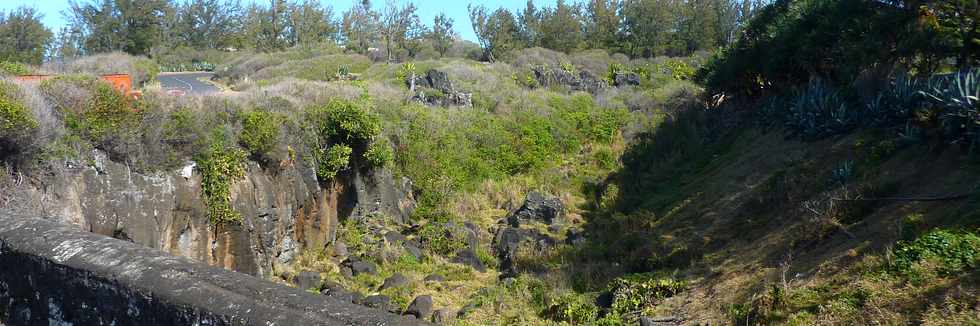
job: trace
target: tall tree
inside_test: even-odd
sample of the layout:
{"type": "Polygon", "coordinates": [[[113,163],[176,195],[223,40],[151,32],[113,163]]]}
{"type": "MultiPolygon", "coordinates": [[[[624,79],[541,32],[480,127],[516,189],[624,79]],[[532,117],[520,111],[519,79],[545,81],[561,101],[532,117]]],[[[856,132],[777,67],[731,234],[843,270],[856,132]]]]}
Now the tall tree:
{"type": "Polygon", "coordinates": [[[468,9],[473,28],[484,51],[484,59],[494,62],[498,56],[508,52],[517,46],[520,39],[517,24],[513,15],[507,9],[499,8],[492,12],[488,12],[486,8],[481,5],[477,6],[469,5],[468,9]]]}
{"type": "Polygon", "coordinates": [[[93,53],[120,50],[133,54],[145,54],[158,43],[163,33],[164,14],[170,6],[169,0],[103,0],[97,3],[69,1],[70,9],[66,15],[71,25],[83,35],[84,52],[93,53]]]}
{"type": "Polygon", "coordinates": [[[434,48],[441,56],[444,56],[452,46],[455,35],[453,28],[453,19],[446,16],[444,13],[439,13],[434,19],[432,31],[429,35],[434,48]]]}
{"type": "Polygon", "coordinates": [[[619,9],[621,5],[621,0],[591,0],[586,4],[585,15],[585,38],[588,46],[592,48],[603,48],[612,49],[618,46],[618,38],[620,34],[621,18],[619,14],[619,9]]]}
{"type": "Polygon", "coordinates": [[[344,12],[341,25],[341,37],[347,49],[359,53],[366,53],[368,49],[377,38],[378,22],[378,14],[371,9],[371,5],[369,0],[356,1],[348,11],[344,12]]]}
{"type": "Polygon", "coordinates": [[[399,7],[393,0],[389,0],[383,11],[380,29],[382,39],[386,49],[388,63],[394,60],[393,52],[400,48],[406,48],[409,41],[411,41],[417,34],[422,25],[417,14],[415,5],[411,3],[407,3],[403,6],[399,7]]]}
{"type": "Polygon", "coordinates": [[[0,56],[1,60],[7,60],[35,64],[39,64],[43,61],[46,48],[52,37],[52,33],[41,23],[42,15],[37,13],[35,9],[27,7],[20,7],[6,14],[0,11],[0,56]]]}
{"type": "Polygon", "coordinates": [[[289,14],[290,24],[293,28],[289,36],[289,43],[293,45],[300,45],[306,47],[322,42],[335,41],[338,28],[336,23],[333,18],[333,8],[329,6],[323,7],[318,0],[304,0],[290,6],[289,14]]]}
{"type": "Polygon", "coordinates": [[[584,39],[582,26],[581,11],[579,6],[567,4],[564,0],[558,0],[554,8],[546,8],[541,15],[540,28],[540,40],[538,45],[551,49],[564,52],[569,52],[580,47],[584,39]]]}
{"type": "Polygon", "coordinates": [[[524,10],[517,13],[518,33],[520,39],[525,47],[532,47],[539,46],[542,35],[541,25],[542,23],[542,12],[534,5],[533,1],[529,0],[526,3],[524,10]]]}

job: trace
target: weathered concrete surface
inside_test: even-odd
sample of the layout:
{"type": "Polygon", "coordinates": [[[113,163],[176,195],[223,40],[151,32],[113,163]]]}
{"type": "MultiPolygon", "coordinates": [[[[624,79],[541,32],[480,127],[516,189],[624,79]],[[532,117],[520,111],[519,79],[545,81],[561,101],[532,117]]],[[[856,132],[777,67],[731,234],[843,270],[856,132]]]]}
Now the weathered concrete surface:
{"type": "Polygon", "coordinates": [[[73,167],[57,174],[39,179],[36,186],[18,194],[29,209],[17,211],[28,216],[44,216],[75,225],[83,230],[123,239],[209,264],[253,275],[269,276],[275,265],[289,265],[302,248],[318,248],[333,240],[339,220],[377,213],[405,221],[414,206],[410,183],[404,180],[396,181],[388,171],[365,171],[354,169],[329,183],[317,182],[313,169],[299,159],[273,169],[266,169],[253,162],[248,163],[246,177],[232,185],[232,207],[243,216],[243,224],[215,227],[209,223],[205,204],[201,195],[201,176],[190,163],[184,168],[169,172],[139,173],[122,163],[112,161],[101,151],[91,153],[93,164],[73,167]]]}
{"type": "Polygon", "coordinates": [[[424,323],[369,308],[333,300],[328,297],[305,292],[246,275],[200,264],[136,244],[78,230],[74,227],[47,220],[0,215],[0,323],[12,326],[27,325],[416,325],[424,323]]]}

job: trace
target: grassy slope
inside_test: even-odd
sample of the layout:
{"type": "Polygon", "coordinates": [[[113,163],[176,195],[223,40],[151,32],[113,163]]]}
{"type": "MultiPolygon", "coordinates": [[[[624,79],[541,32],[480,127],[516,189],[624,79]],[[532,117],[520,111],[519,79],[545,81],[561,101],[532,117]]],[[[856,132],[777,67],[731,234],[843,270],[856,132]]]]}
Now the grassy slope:
{"type": "MultiPolygon", "coordinates": [[[[978,169],[957,149],[915,145],[883,154],[872,148],[892,146],[879,137],[858,134],[811,143],[783,139],[781,133],[761,134],[757,129],[735,133],[731,146],[712,154],[704,168],[666,178],[679,187],[664,187],[647,195],[650,206],[659,217],[647,231],[651,238],[673,247],[699,248],[690,266],[678,268],[678,276],[692,282],[689,291],[666,301],[654,310],[662,313],[686,315],[693,321],[717,323],[732,320],[733,315],[742,316],[731,308],[751,309],[763,298],[771,299],[772,284],[790,293],[788,303],[768,321],[779,322],[795,319],[794,323],[857,321],[861,323],[883,322],[901,324],[920,321],[925,310],[943,302],[942,296],[967,292],[966,306],[975,306],[977,285],[976,273],[950,277],[938,276],[929,280],[927,286],[915,285],[890,278],[880,279],[866,275],[876,271],[882,257],[900,238],[898,228],[907,216],[922,216],[913,227],[905,225],[902,236],[909,237],[932,227],[977,226],[976,210],[980,201],[975,194],[964,200],[921,202],[890,201],[843,204],[832,215],[837,222],[814,221],[812,213],[802,208],[802,202],[830,195],[847,198],[936,196],[976,192],[978,169]],[[833,170],[847,160],[855,161],[854,178],[841,190],[829,180],[833,170]],[[855,287],[865,290],[870,299],[853,305],[835,306],[835,301],[855,287]],[[820,295],[797,297],[814,290],[820,295]],[[747,303],[745,307],[732,305],[747,303]]],[[[684,162],[696,165],[704,162],[684,162]]]]}

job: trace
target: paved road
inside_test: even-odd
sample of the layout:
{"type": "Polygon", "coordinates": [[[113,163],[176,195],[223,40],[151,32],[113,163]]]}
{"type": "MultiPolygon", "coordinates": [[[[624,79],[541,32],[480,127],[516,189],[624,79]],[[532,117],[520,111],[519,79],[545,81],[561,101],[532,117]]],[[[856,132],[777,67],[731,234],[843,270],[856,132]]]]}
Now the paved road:
{"type": "Polygon", "coordinates": [[[172,91],[189,95],[197,95],[220,92],[219,88],[209,83],[203,82],[198,79],[208,79],[212,77],[214,73],[206,72],[192,72],[190,73],[164,73],[157,76],[162,88],[168,92],[172,91]]]}

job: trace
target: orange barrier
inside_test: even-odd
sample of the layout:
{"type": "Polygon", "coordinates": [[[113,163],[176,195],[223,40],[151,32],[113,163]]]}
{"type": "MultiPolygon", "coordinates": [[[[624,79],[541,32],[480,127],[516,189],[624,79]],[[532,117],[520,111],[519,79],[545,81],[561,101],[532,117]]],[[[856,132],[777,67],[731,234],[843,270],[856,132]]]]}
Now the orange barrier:
{"type": "MultiPolygon", "coordinates": [[[[139,98],[141,96],[141,92],[132,89],[132,77],[128,74],[109,74],[100,76],[101,79],[109,83],[113,88],[126,95],[135,99],[139,98]]],[[[15,80],[29,82],[38,82],[56,77],[52,75],[22,75],[14,77],[15,80]]]]}

